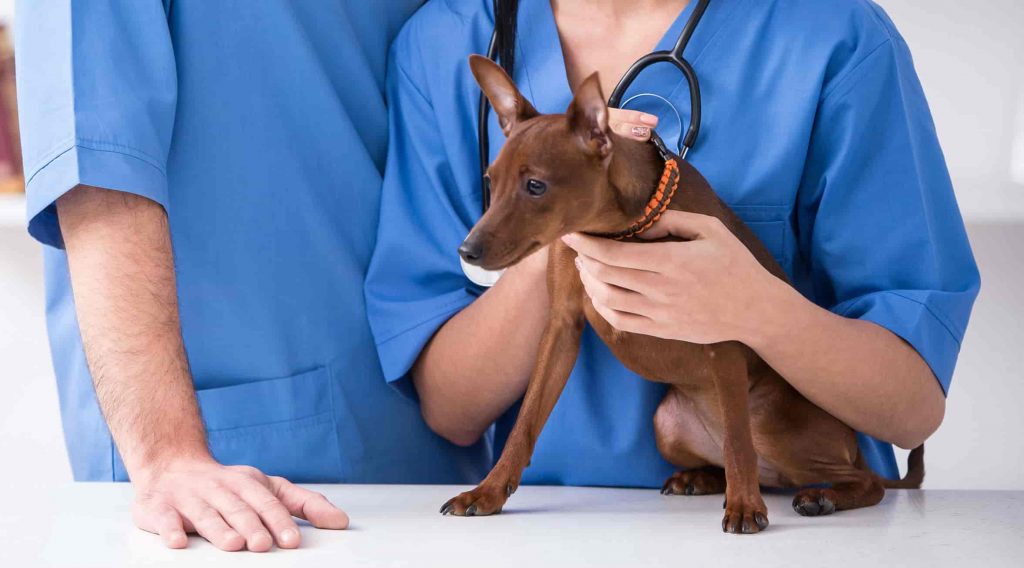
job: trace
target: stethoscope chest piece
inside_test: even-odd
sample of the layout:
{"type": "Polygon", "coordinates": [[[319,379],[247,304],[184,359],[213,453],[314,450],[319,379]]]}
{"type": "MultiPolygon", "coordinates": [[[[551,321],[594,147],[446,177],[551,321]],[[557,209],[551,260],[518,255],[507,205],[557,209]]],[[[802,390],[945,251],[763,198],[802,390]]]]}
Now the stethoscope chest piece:
{"type": "Polygon", "coordinates": [[[489,288],[495,285],[505,271],[504,269],[495,271],[491,270],[487,270],[478,266],[472,265],[460,258],[461,267],[466,277],[472,282],[478,286],[489,288]]]}

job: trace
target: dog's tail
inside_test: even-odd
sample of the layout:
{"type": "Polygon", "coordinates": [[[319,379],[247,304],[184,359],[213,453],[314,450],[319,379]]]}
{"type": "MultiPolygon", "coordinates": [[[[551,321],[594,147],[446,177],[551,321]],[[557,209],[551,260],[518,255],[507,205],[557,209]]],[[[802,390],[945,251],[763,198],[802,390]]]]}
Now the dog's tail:
{"type": "Polygon", "coordinates": [[[900,480],[895,480],[883,479],[882,482],[885,488],[890,489],[919,489],[923,481],[925,473],[924,460],[924,445],[922,444],[910,452],[908,459],[908,469],[906,475],[900,480]]]}

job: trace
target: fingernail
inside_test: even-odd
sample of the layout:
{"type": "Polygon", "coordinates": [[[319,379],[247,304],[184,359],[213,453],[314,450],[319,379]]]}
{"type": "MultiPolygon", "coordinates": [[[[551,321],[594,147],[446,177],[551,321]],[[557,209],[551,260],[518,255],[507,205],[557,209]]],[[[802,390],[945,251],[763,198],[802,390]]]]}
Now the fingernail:
{"type": "Polygon", "coordinates": [[[657,116],[645,113],[640,115],[640,121],[651,126],[656,126],[659,120],[657,116]]]}
{"type": "Polygon", "coordinates": [[[174,547],[180,547],[184,546],[187,542],[187,537],[185,533],[181,532],[173,532],[168,534],[166,538],[169,546],[174,547]]]}
{"type": "Polygon", "coordinates": [[[250,548],[259,548],[271,545],[273,541],[269,533],[260,531],[252,535],[250,544],[250,548]]]}
{"type": "Polygon", "coordinates": [[[573,245],[576,241],[576,237],[574,233],[572,233],[562,237],[562,241],[569,246],[572,247],[573,245]]]}
{"type": "Polygon", "coordinates": [[[574,263],[577,270],[582,270],[582,264],[581,260],[578,256],[574,259],[574,263]]]}
{"type": "Polygon", "coordinates": [[[636,137],[641,138],[645,138],[649,136],[650,132],[650,128],[646,127],[634,126],[631,130],[632,134],[636,137]]]}
{"type": "Polygon", "coordinates": [[[294,529],[285,529],[281,534],[280,538],[283,545],[288,545],[292,544],[297,541],[298,536],[298,532],[294,529]]]}

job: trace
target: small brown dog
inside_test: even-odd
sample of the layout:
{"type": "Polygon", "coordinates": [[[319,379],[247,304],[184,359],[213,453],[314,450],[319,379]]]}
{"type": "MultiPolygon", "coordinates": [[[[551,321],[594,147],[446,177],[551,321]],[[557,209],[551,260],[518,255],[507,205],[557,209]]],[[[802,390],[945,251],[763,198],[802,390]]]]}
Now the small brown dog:
{"type": "Polygon", "coordinates": [[[579,232],[629,239],[653,223],[665,208],[714,216],[744,244],[767,270],[784,281],[787,276],[756,236],[733,213],[692,166],[669,153],[655,136],[655,143],[642,143],[618,137],[609,130],[607,108],[596,74],[583,81],[565,115],[539,115],[500,67],[482,56],[470,57],[473,74],[494,108],[508,140],[488,171],[494,202],[458,250],[465,261],[491,270],[506,267],[551,243],[548,277],[551,311],[535,367],[517,421],[498,462],[480,486],[449,500],[440,512],[468,516],[496,514],[518,486],[537,439],[574,366],[584,325],[587,320],[625,366],[647,379],[671,385],[654,418],[657,445],[666,460],[683,469],[664,483],[663,494],[726,494],[722,530],[733,533],[755,533],[768,527],[767,511],[759,485],[792,489],[827,483],[830,488],[809,488],[798,491],[792,505],[800,515],[813,516],[878,504],[886,487],[917,488],[923,479],[923,447],[913,450],[906,479],[894,482],[881,479],[865,465],[853,430],[803,397],[749,348],[736,342],[702,345],[619,332],[596,312],[586,295],[574,265],[575,252],[559,241],[566,233],[579,232]]]}

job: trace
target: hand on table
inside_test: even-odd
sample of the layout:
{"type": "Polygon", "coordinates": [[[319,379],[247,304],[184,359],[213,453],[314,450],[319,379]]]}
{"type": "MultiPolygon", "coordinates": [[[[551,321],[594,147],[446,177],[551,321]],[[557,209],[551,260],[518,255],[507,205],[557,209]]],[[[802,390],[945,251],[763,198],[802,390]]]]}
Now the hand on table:
{"type": "Polygon", "coordinates": [[[133,508],[133,520],[139,528],[160,535],[168,548],[184,548],[187,544],[186,533],[195,532],[223,551],[237,551],[245,548],[257,552],[267,551],[276,543],[281,548],[297,548],[300,542],[300,533],[292,516],[304,519],[319,529],[346,529],[349,521],[345,513],[333,505],[322,495],[297,486],[280,477],[267,476],[255,468],[246,466],[224,466],[209,458],[197,459],[180,459],[168,464],[153,475],[135,481],[136,496],[133,508]]]}
{"type": "Polygon", "coordinates": [[[564,241],[578,253],[577,264],[583,284],[596,310],[615,328],[624,331],[701,344],[735,340],[746,342],[758,327],[758,311],[766,302],[766,293],[782,282],[765,270],[749,251],[717,218],[680,211],[666,211],[660,221],[643,234],[641,238],[656,239],[671,235],[689,240],[683,242],[627,243],[576,234],[565,236],[564,241]]]}

